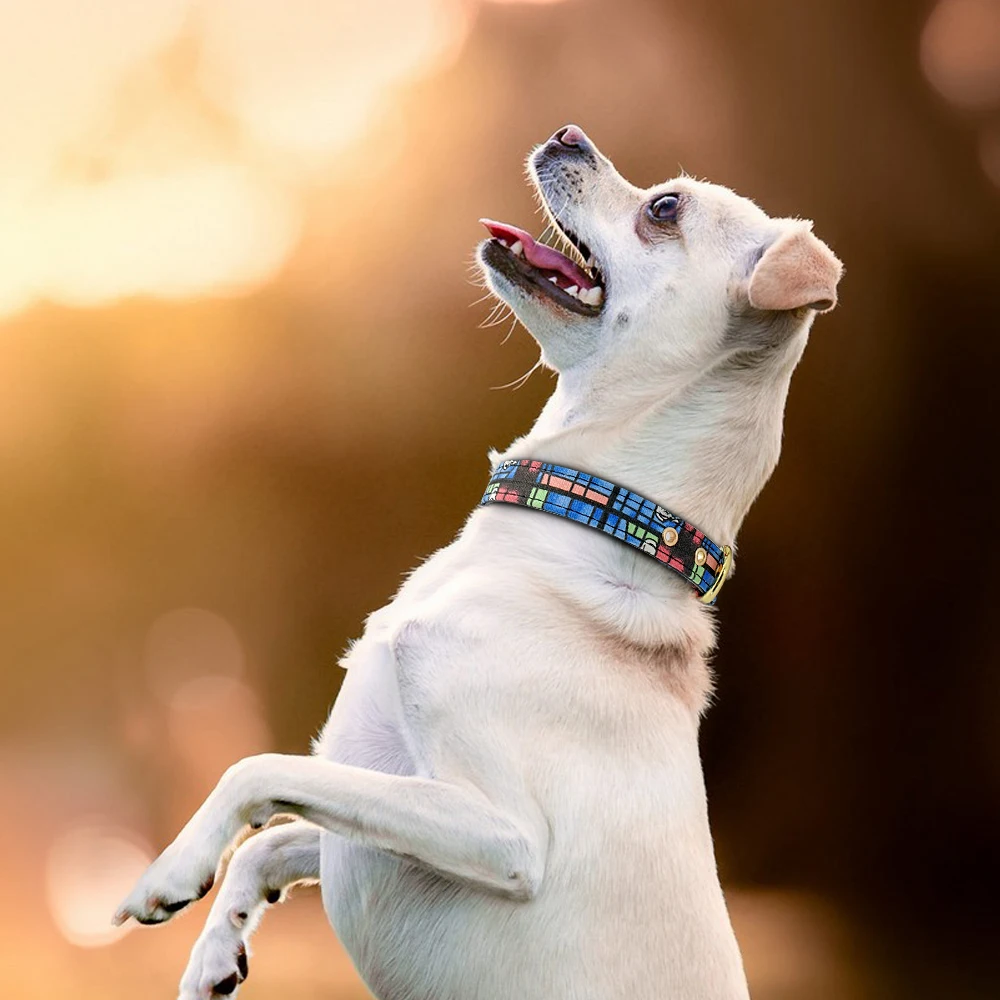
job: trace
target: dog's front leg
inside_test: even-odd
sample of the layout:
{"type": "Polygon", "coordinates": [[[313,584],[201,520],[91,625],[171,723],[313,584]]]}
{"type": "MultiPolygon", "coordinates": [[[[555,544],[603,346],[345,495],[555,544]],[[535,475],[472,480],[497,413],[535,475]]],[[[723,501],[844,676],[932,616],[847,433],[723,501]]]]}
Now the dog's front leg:
{"type": "Polygon", "coordinates": [[[312,824],[297,820],[270,828],[244,842],[235,852],[228,865],[224,881],[212,906],[204,928],[193,948],[189,962],[181,981],[179,1000],[208,1000],[216,996],[233,994],[248,974],[249,940],[261,919],[266,905],[279,902],[288,888],[297,883],[317,881],[320,876],[320,829],[312,824]]]}
{"type": "Polygon", "coordinates": [[[392,775],[312,757],[266,754],[247,758],[232,767],[174,841],[150,867],[116,914],[117,923],[132,917],[144,923],[159,923],[207,891],[225,848],[244,825],[260,826],[277,813],[294,813],[330,831],[422,863],[444,874],[516,899],[531,899],[539,886],[544,864],[545,820],[526,798],[516,814],[496,808],[484,794],[473,787],[419,777],[392,775]]]}

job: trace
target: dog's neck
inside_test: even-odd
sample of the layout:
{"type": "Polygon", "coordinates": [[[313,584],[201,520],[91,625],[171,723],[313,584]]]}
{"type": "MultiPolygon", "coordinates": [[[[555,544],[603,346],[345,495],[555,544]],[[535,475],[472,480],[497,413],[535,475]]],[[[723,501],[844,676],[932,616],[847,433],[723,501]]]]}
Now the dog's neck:
{"type": "Polygon", "coordinates": [[[532,429],[496,458],[529,458],[554,462],[585,471],[625,486],[649,498],[699,527],[719,544],[734,544],[738,530],[752,503],[774,469],[779,456],[784,408],[790,377],[805,345],[805,331],[767,358],[732,360],[685,383],[679,380],[658,400],[611,406],[596,404],[595,393],[608,397],[609,389],[590,386],[581,376],[562,375],[532,429]],[[746,370],[735,366],[749,363],[759,365],[758,378],[748,379],[746,370]]]}

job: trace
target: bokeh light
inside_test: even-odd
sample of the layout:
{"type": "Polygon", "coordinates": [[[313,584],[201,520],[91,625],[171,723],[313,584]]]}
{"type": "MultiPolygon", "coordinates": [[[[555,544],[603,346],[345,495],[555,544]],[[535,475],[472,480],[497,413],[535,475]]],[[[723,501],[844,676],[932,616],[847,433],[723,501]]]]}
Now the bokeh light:
{"type": "MultiPolygon", "coordinates": [[[[522,171],[527,150],[570,120],[582,124],[631,181],[652,185],[684,168],[753,196],[771,215],[806,215],[848,265],[840,307],[817,324],[791,386],[781,463],[740,532],[740,577],[718,610],[717,697],[700,730],[713,833],[755,1000],[977,999],[996,995],[998,768],[996,581],[952,585],[970,566],[962,552],[947,569],[950,542],[970,546],[972,571],[988,562],[995,529],[995,290],[1000,242],[1000,132],[996,16],[1000,1],[723,5],[640,0],[373,0],[369,3],[243,0],[41,0],[0,6],[0,497],[0,641],[0,789],[13,817],[0,827],[7,893],[0,895],[0,958],[6,993],[21,1000],[114,1000],[171,993],[208,907],[107,948],[110,914],[150,855],[170,842],[229,765],[247,753],[307,753],[337,693],[336,656],[421,558],[450,541],[481,494],[486,452],[528,428],[554,384],[543,372],[516,391],[490,391],[529,370],[538,352],[522,330],[476,329],[489,310],[467,268],[485,214],[540,229],[522,171]],[[927,505],[947,510],[951,532],[886,579],[884,552],[927,533],[927,505]]],[[[247,996],[368,997],[312,892],[268,915],[256,945],[247,996]]]]}
{"type": "Polygon", "coordinates": [[[45,875],[45,889],[52,917],[61,932],[70,943],[82,947],[96,947],[109,944],[127,933],[132,927],[113,927],[109,918],[153,858],[151,852],[129,831],[96,821],[80,821],[62,834],[49,850],[45,875]]]}
{"type": "Polygon", "coordinates": [[[72,305],[93,305],[135,295],[178,297],[239,292],[274,277],[300,237],[303,198],[312,177],[372,124],[391,89],[445,64],[460,49],[474,5],[470,0],[397,0],[374,3],[249,0],[155,0],[139,5],[123,0],[81,6],[68,0],[46,0],[26,7],[8,4],[0,10],[0,91],[20,97],[0,105],[0,142],[6,153],[0,189],[0,315],[14,313],[41,299],[72,305]]]}
{"type": "Polygon", "coordinates": [[[455,53],[465,34],[469,6],[461,0],[395,0],[363,4],[347,0],[289,0],[278,5],[270,0],[212,0],[204,5],[199,16],[203,54],[202,77],[207,93],[246,126],[252,136],[295,164],[321,167],[366,127],[388,89],[435,67],[455,53]]]}
{"type": "Polygon", "coordinates": [[[171,759],[187,773],[183,781],[203,789],[211,788],[228,766],[241,758],[272,749],[272,737],[262,713],[259,699],[248,685],[234,678],[215,675],[200,677],[187,682],[177,689],[169,705],[168,726],[171,759]]]}
{"type": "Polygon", "coordinates": [[[734,927],[741,943],[750,980],[763,995],[779,998],[809,998],[813,1000],[838,1000],[855,994],[858,984],[851,972],[851,947],[847,930],[821,898],[800,892],[733,886],[727,890],[727,901],[734,927]]]}
{"type": "Polygon", "coordinates": [[[189,684],[213,677],[231,680],[242,676],[245,666],[245,655],[238,635],[232,625],[221,616],[201,608],[181,608],[163,614],[153,622],[146,637],[143,664],[148,684],[153,692],[164,702],[175,703],[178,697],[192,703],[197,701],[189,684]],[[180,694],[186,690],[188,695],[180,694]]]}
{"type": "Polygon", "coordinates": [[[943,96],[957,106],[972,109],[984,109],[993,107],[1000,103],[1000,3],[995,0],[940,0],[926,21],[921,40],[921,61],[928,79],[943,96]]]}
{"type": "Polygon", "coordinates": [[[23,207],[13,221],[15,229],[0,244],[3,295],[0,309],[25,304],[33,294],[49,290],[49,297],[69,305],[91,305],[125,296],[144,294],[182,298],[210,291],[234,291],[270,277],[284,261],[298,234],[298,209],[281,190],[264,185],[237,164],[207,162],[153,174],[134,173],[94,183],[65,183],[23,207]]]}

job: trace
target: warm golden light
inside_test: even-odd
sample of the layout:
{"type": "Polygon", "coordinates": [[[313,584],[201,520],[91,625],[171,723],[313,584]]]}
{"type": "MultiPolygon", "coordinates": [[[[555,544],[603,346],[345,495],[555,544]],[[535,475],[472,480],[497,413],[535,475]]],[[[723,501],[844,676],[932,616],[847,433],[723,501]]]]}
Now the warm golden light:
{"type": "MultiPolygon", "coordinates": [[[[0,478],[3,485],[0,740],[0,855],[8,860],[0,902],[2,994],[15,1000],[171,998],[213,901],[208,899],[165,927],[119,936],[109,919],[150,858],[170,843],[230,766],[248,754],[309,752],[346,675],[333,664],[422,558],[450,541],[478,500],[493,449],[526,431],[558,383],[543,371],[512,392],[538,357],[534,340],[512,323],[477,331],[492,307],[473,261],[484,214],[542,233],[524,168],[529,151],[570,121],[580,124],[629,180],[646,187],[683,172],[731,185],[774,215],[805,215],[848,266],[841,307],[817,325],[790,395],[784,458],[739,537],[748,563],[721,611],[717,701],[704,730],[713,833],[753,1000],[936,1000],[997,994],[990,866],[991,782],[1000,772],[1000,701],[991,698],[995,602],[980,556],[993,533],[995,295],[1000,194],[1000,0],[736,5],[624,0],[12,0],[0,4],[0,478]],[[926,498],[944,503],[943,542],[911,553],[894,595],[879,586],[880,556],[926,530],[926,498]]],[[[371,999],[313,890],[269,911],[254,945],[245,997],[371,999]]],[[[654,248],[662,258],[708,260],[692,239],[654,248]]],[[[624,312],[614,314],[609,350],[631,337],[624,312]]]]}
{"type": "MultiPolygon", "coordinates": [[[[69,0],[41,0],[40,4],[6,5],[0,13],[0,90],[19,97],[0,106],[0,141],[4,150],[4,171],[0,183],[0,316],[46,299],[71,305],[93,305],[139,294],[175,298],[245,290],[273,278],[297,243],[307,186],[373,122],[396,86],[441,65],[455,53],[464,38],[474,4],[460,0],[385,0],[372,4],[302,0],[155,0],[139,5],[122,0],[82,6],[69,0]]],[[[364,175],[365,162],[351,165],[364,175]]]]}
{"type": "Polygon", "coordinates": [[[256,139],[307,164],[321,164],[363,130],[389,88],[434,66],[460,43],[465,34],[467,9],[459,0],[381,0],[377,3],[360,4],[346,0],[318,4],[310,0],[293,0],[279,4],[269,0],[216,0],[206,5],[202,17],[204,54],[202,80],[207,92],[238,119],[256,139]]]}
{"type": "Polygon", "coordinates": [[[809,997],[813,1000],[834,1000],[855,995],[850,963],[844,958],[851,945],[846,930],[838,921],[835,913],[821,898],[805,893],[747,887],[730,887],[726,894],[733,924],[741,941],[748,973],[760,995],[771,997],[809,997]]]}
{"type": "Polygon", "coordinates": [[[164,703],[174,703],[179,692],[193,682],[214,678],[233,681],[244,673],[244,652],[236,631],[224,618],[212,612],[197,608],[181,608],[163,614],[151,625],[146,639],[143,662],[147,682],[151,690],[164,703]]]}
{"type": "Polygon", "coordinates": [[[151,861],[150,852],[127,831],[99,823],[81,823],[64,834],[50,849],[46,867],[46,892],[52,917],[65,938],[73,944],[83,947],[96,947],[108,944],[127,933],[130,927],[112,927],[109,916],[151,861]]]}
{"type": "Polygon", "coordinates": [[[0,309],[11,310],[37,296],[75,305],[87,305],[131,295],[153,294],[165,297],[179,297],[244,286],[270,277],[283,261],[298,234],[298,211],[283,192],[261,184],[250,172],[234,164],[193,163],[182,168],[147,174],[126,174],[95,183],[63,183],[25,203],[10,230],[0,233],[0,257],[7,265],[0,270],[0,309]]]}
{"type": "Polygon", "coordinates": [[[237,759],[272,749],[272,737],[261,710],[260,702],[253,689],[241,681],[216,675],[197,678],[188,682],[178,689],[170,703],[167,721],[170,749],[174,759],[199,788],[211,787],[225,769],[237,759]]]}

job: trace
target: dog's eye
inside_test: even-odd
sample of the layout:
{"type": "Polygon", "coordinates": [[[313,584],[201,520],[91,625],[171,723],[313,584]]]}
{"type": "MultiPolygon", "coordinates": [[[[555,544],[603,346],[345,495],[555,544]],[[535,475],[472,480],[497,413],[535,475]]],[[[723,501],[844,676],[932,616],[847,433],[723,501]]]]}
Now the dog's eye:
{"type": "Polygon", "coordinates": [[[680,197],[676,194],[667,194],[657,199],[650,204],[647,210],[650,216],[655,220],[661,222],[666,222],[673,221],[677,218],[680,202],[680,197]]]}

